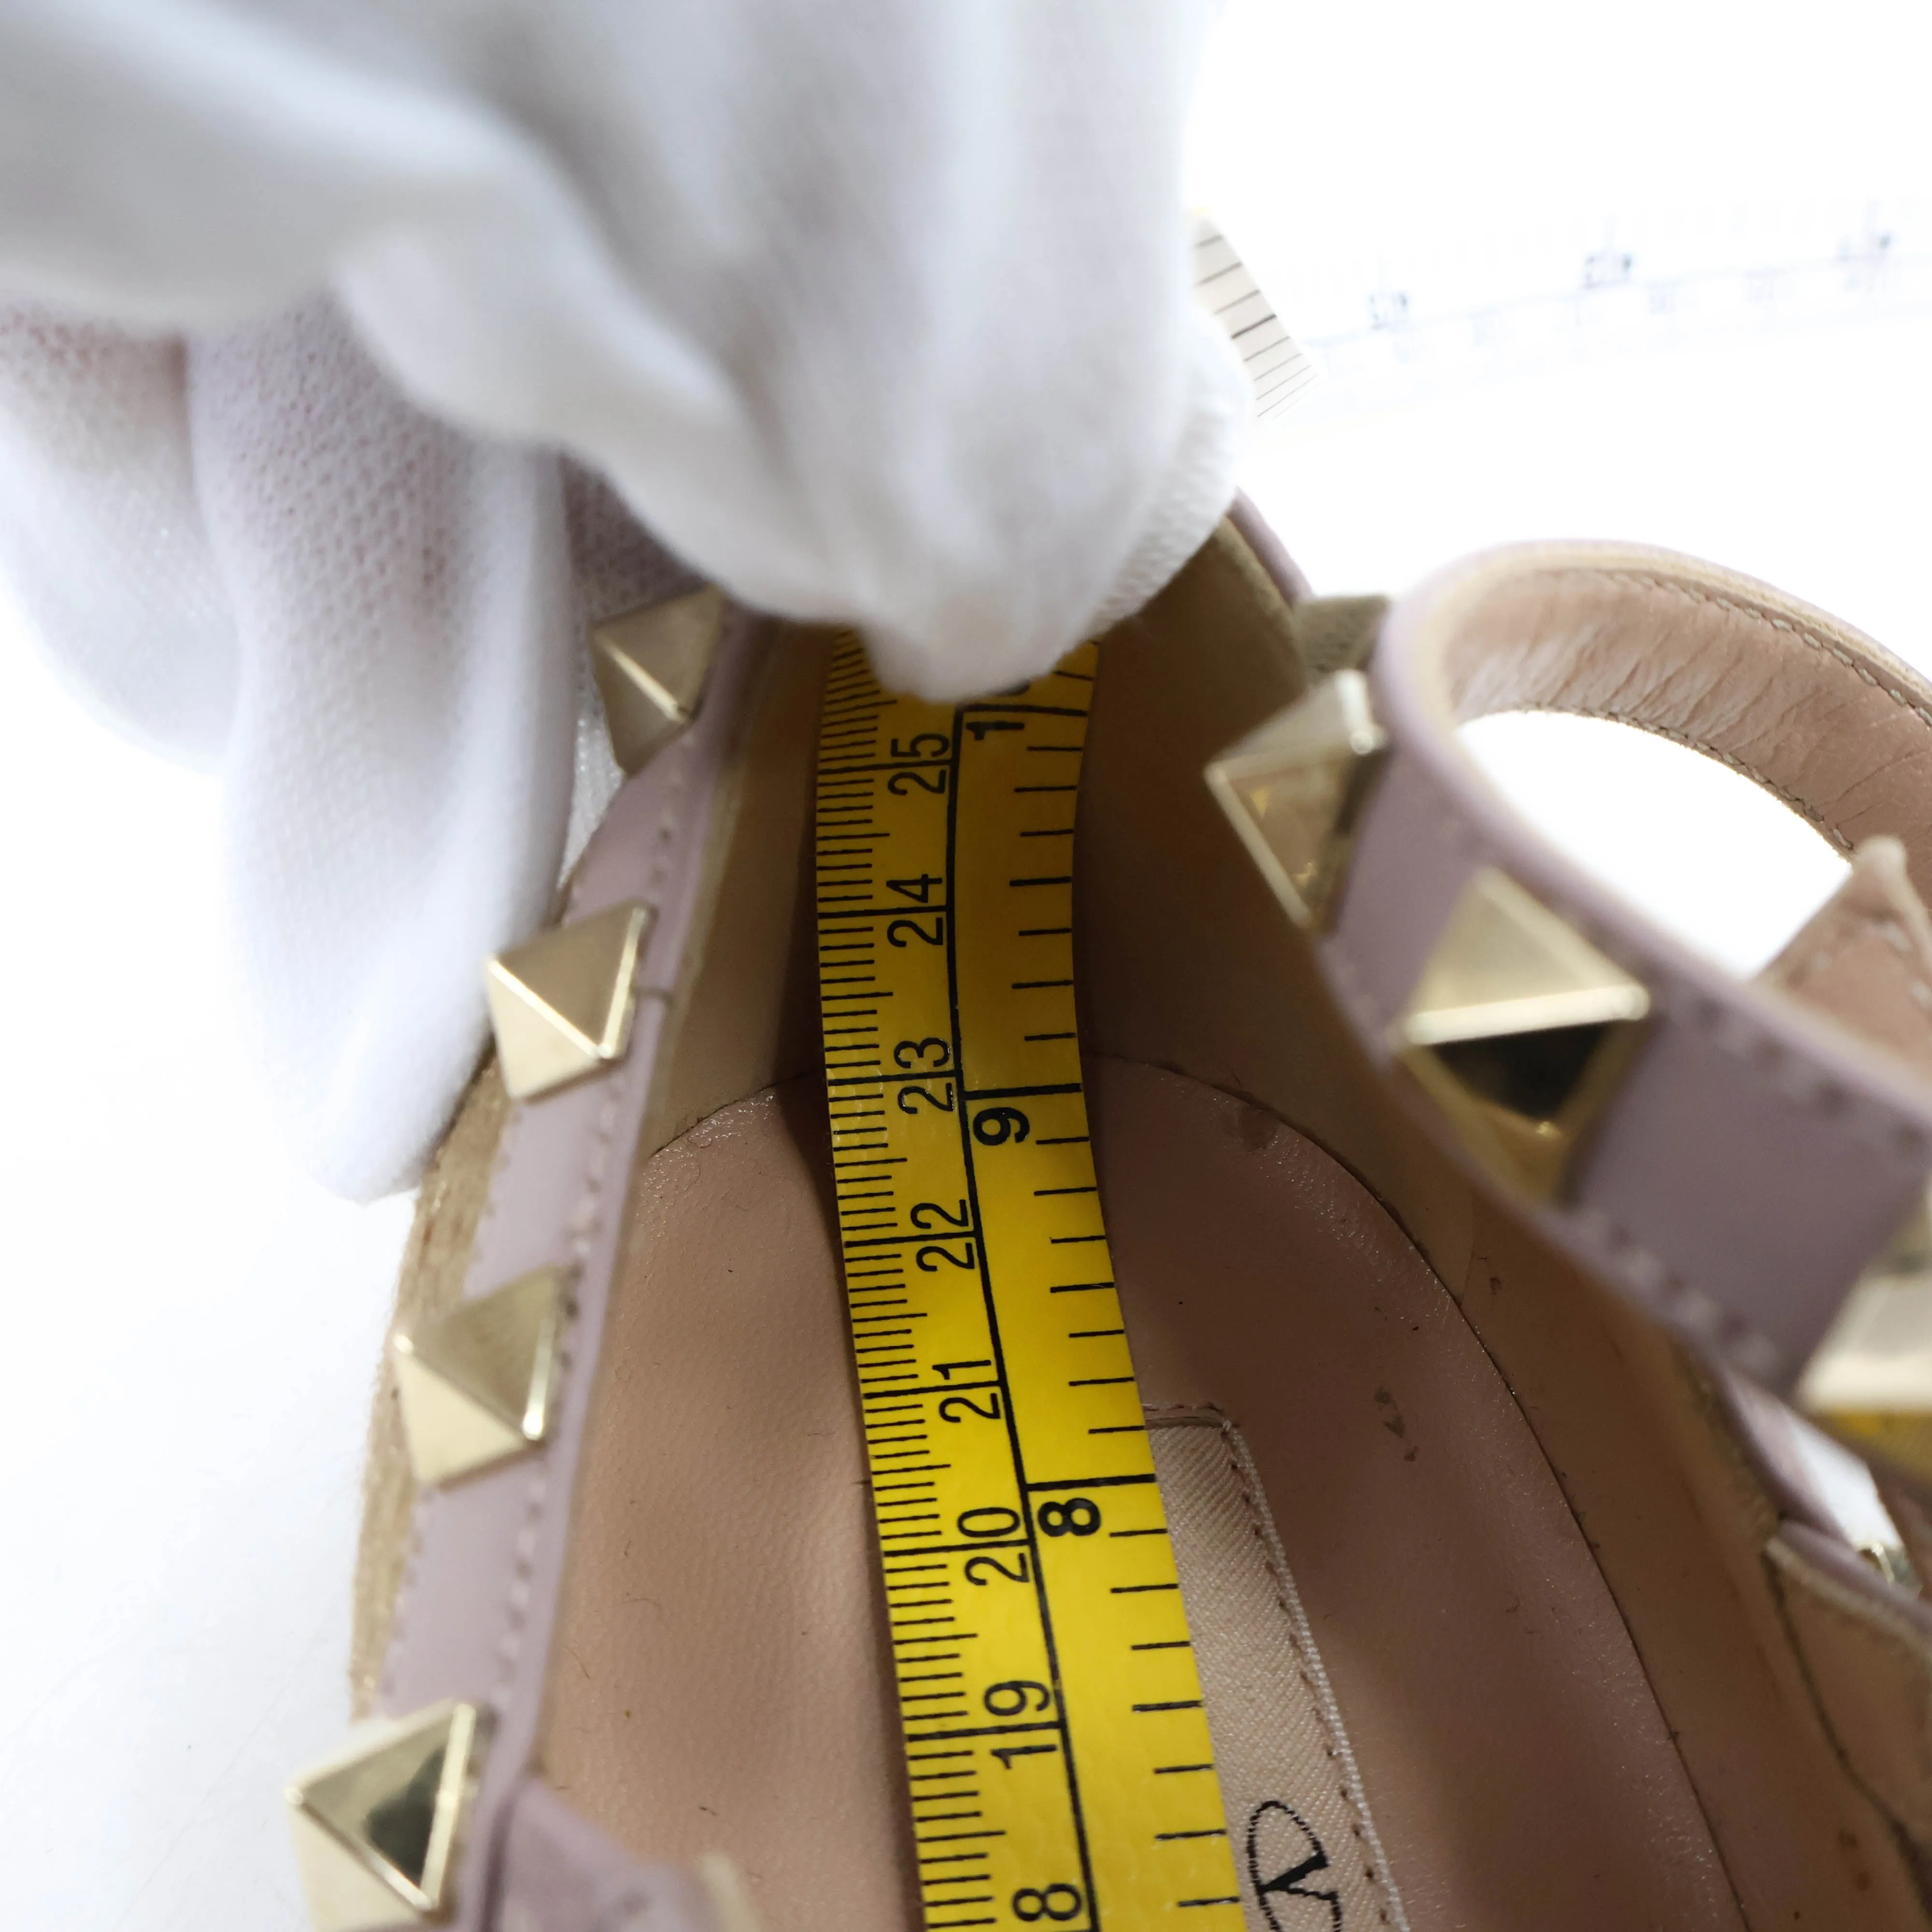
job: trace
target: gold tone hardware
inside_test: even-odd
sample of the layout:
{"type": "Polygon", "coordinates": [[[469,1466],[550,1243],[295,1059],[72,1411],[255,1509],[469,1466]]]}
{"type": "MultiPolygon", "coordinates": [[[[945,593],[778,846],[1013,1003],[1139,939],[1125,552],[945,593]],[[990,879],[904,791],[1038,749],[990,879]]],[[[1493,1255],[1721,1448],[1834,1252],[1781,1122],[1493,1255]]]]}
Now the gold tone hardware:
{"type": "Polygon", "coordinates": [[[1231,747],[1207,767],[1208,783],[1274,892],[1295,923],[1305,928],[1324,927],[1336,904],[1359,819],[1386,754],[1388,737],[1372,714],[1366,680],[1358,670],[1343,669],[1312,688],[1299,700],[1231,747]]]}
{"type": "Polygon", "coordinates": [[[513,1099],[526,1100],[544,1094],[622,1058],[627,1048],[634,1004],[634,982],[638,955],[654,914],[652,907],[630,901],[538,937],[491,958],[486,970],[486,989],[506,1087],[513,1099]]]}
{"type": "Polygon", "coordinates": [[[1891,1586],[1912,1595],[1920,1593],[1920,1582],[1907,1552],[1902,1544],[1870,1540],[1856,1545],[1858,1554],[1891,1586]]]}
{"type": "Polygon", "coordinates": [[[1372,652],[1390,602],[1386,596],[1374,596],[1305,598],[1289,607],[1289,635],[1311,686],[1342,669],[1360,670],[1364,668],[1372,652]]]}
{"type": "Polygon", "coordinates": [[[1794,1398],[1801,1411],[1860,1455],[1888,1462],[1922,1484],[1932,1484],[1932,1219],[1922,1198],[1903,1228],[1855,1284],[1837,1318],[1802,1372],[1794,1398]]]}
{"type": "Polygon", "coordinates": [[[562,1338],[568,1306],[567,1270],[548,1267],[524,1275],[487,1294],[464,1302],[412,1332],[398,1333],[392,1345],[401,1409],[414,1474],[422,1484],[437,1484],[482,1470],[544,1442],[554,1418],[562,1366],[562,1338]]]}
{"type": "Polygon", "coordinates": [[[1486,867],[1474,874],[1456,904],[1390,1040],[1397,1056],[1445,1115],[1468,1150],[1499,1178],[1540,1200],[1556,1196],[1580,1142],[1600,1113],[1639,1041],[1651,1002],[1646,988],[1510,878],[1486,867]]]}
{"type": "Polygon", "coordinates": [[[341,1751],[298,1775],[287,1792],[296,1851],[315,1932],[376,1932],[427,1924],[445,1915],[450,1906],[460,1832],[487,1738],[488,1715],[472,1704],[446,1701],[406,1718],[364,1725],[341,1751]]]}
{"type": "Polygon", "coordinates": [[[691,722],[697,710],[722,630],[727,601],[721,590],[710,589],[625,614],[593,627],[590,637],[592,667],[602,701],[614,756],[625,772],[635,773],[691,722]]]}

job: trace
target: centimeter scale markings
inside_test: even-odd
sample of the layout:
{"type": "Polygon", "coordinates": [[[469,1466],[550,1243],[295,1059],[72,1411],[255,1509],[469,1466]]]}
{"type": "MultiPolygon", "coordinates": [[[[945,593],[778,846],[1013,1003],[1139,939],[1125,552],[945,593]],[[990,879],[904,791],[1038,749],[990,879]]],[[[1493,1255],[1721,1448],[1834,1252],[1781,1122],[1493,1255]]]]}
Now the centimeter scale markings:
{"type": "Polygon", "coordinates": [[[1082,1085],[1072,967],[1072,824],[1096,654],[1089,644],[1022,692],[953,708],[890,696],[874,682],[857,638],[834,647],[823,717],[817,793],[817,886],[824,1036],[842,1245],[898,1693],[923,1909],[929,1930],[1037,1925],[1125,1932],[1168,1923],[1189,1932],[1237,1932],[1243,1918],[1202,1699],[1102,1227],[1082,1085]]]}

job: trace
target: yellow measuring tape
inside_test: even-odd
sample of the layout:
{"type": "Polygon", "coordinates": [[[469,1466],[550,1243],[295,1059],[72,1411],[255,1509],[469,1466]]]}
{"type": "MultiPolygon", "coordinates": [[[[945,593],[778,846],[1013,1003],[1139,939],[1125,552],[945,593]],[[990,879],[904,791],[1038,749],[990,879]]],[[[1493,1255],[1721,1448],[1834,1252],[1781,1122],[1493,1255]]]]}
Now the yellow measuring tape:
{"type": "Polygon", "coordinates": [[[851,637],[834,650],[821,727],[816,820],[820,992],[841,1234],[927,1926],[1234,1931],[1242,1916],[1202,1698],[1112,1274],[1090,1154],[1075,1012],[1071,909],[1074,812],[1096,653],[1090,644],[1020,693],[952,707],[887,695],[851,637]]]}

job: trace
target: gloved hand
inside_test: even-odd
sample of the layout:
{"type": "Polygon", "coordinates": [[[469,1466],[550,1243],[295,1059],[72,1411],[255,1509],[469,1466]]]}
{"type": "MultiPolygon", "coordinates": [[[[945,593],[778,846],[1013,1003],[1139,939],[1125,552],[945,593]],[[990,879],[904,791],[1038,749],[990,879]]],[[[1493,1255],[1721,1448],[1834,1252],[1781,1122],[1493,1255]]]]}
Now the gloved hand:
{"type": "Polygon", "coordinates": [[[243,983],[260,1064],[298,1158],[338,1191],[373,1197],[415,1178],[474,1064],[484,1030],[479,962],[541,922],[576,820],[594,819],[615,776],[586,731],[584,622],[712,578],[746,602],[790,616],[861,624],[890,682],[938,697],[1014,682],[1146,598],[1203,539],[1228,500],[1247,395],[1237,360],[1190,296],[1180,166],[1184,116],[1211,0],[548,0],[479,8],[387,0],[19,0],[0,14],[0,287],[17,300],[0,315],[0,572],[69,680],[124,729],[220,772],[243,983]]]}

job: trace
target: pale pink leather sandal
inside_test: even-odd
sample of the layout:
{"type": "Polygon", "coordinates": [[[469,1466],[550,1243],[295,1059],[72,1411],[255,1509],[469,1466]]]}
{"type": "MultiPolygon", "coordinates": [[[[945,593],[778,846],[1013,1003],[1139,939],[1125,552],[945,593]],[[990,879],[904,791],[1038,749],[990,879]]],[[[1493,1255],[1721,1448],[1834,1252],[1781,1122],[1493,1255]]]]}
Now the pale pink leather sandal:
{"type": "MultiPolygon", "coordinates": [[[[1922,1202],[1932,1148],[1928,925],[1908,879],[1932,883],[1932,690],[1857,636],[1760,586],[1655,552],[1544,548],[1478,559],[1398,603],[1313,604],[1271,540],[1244,513],[1102,650],[1079,812],[1074,916],[1084,1062],[1100,1179],[1250,1927],[1258,1932],[1379,1927],[1928,1927],[1932,1614],[1858,1558],[1748,1417],[1740,1372],[1918,1471],[1907,1361],[1886,1336],[1914,1288],[1889,1243],[1922,1202]],[[1762,984],[1725,979],[1588,880],[1488,788],[1454,736],[1460,718],[1527,705],[1610,715],[1696,745],[1760,778],[1847,848],[1881,833],[1842,895],[1762,984]]],[[[827,640],[697,600],[622,628],[604,687],[636,772],[575,872],[555,933],[506,958],[492,992],[512,1077],[485,1066],[423,1190],[374,1430],[357,1608],[356,1693],[370,1725],[291,1792],[317,1924],[595,1932],[890,1932],[918,1924],[917,1859],[874,1569],[830,1201],[812,970],[812,770],[827,640]]],[[[1891,1489],[1920,1567],[1932,1552],[1912,1490],[1891,1489]]]]}

